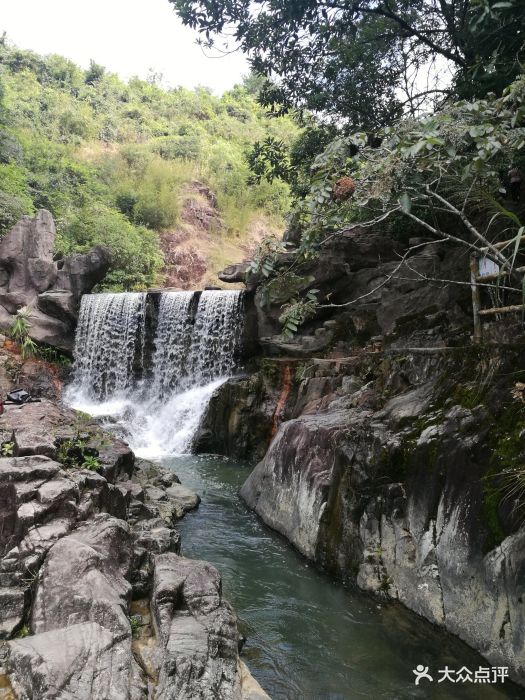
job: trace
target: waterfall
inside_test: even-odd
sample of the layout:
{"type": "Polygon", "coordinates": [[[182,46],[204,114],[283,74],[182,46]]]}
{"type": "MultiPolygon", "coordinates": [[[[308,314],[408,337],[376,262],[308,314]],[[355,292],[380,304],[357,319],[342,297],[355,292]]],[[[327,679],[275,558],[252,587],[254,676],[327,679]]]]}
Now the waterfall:
{"type": "Polygon", "coordinates": [[[198,306],[190,354],[190,373],[192,378],[201,385],[208,383],[216,378],[231,375],[235,368],[235,351],[238,340],[238,331],[242,315],[240,292],[228,292],[204,291],[201,297],[198,306]]]}
{"type": "Polygon", "coordinates": [[[134,293],[111,294],[101,294],[85,295],[82,300],[74,349],[75,362],[74,383],[81,389],[84,396],[93,399],[106,399],[119,394],[129,388],[132,382],[136,364],[142,364],[142,351],[144,339],[145,309],[146,293],[134,293]]]}
{"type": "Polygon", "coordinates": [[[76,339],[73,380],[66,393],[66,401],[75,408],[94,415],[111,417],[112,424],[139,456],[154,457],[187,452],[191,449],[192,442],[213,392],[236,371],[236,357],[242,325],[242,293],[237,291],[205,291],[200,296],[196,310],[194,292],[163,292],[160,297],[151,363],[145,361],[146,294],[104,294],[83,296],[76,339]]]}
{"type": "Polygon", "coordinates": [[[186,376],[186,370],[188,355],[191,345],[192,329],[191,307],[194,294],[190,292],[166,292],[161,295],[157,330],[155,340],[155,351],[153,357],[153,378],[152,395],[160,399],[174,393],[176,389],[181,389],[182,378],[186,376]]]}

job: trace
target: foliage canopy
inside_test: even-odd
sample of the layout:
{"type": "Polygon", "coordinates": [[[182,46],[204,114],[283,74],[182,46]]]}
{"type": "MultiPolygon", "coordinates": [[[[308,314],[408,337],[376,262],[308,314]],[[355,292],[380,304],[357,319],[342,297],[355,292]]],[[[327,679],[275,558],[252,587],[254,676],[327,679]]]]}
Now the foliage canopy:
{"type": "Polygon", "coordinates": [[[298,0],[171,0],[185,23],[201,32],[203,46],[224,51],[237,45],[249,57],[253,71],[270,79],[260,93],[261,101],[278,112],[292,107],[313,111],[351,128],[375,129],[391,123],[408,111],[415,111],[431,97],[439,98],[453,90],[464,97],[481,97],[489,90],[498,92],[517,76],[524,49],[523,25],[525,8],[520,0],[298,0]],[[452,72],[452,85],[421,83],[422,70],[446,67],[452,72]]]}

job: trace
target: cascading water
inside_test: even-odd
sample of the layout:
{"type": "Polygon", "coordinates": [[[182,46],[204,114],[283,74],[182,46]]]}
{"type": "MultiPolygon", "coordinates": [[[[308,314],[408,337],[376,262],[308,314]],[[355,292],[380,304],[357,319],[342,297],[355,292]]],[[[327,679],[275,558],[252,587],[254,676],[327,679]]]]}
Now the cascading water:
{"type": "Polygon", "coordinates": [[[238,339],[237,331],[240,321],[240,294],[233,292],[218,293],[213,291],[205,291],[200,298],[189,357],[189,372],[194,381],[201,385],[208,383],[219,377],[229,376],[235,371],[235,352],[238,339]]]}
{"type": "Polygon", "coordinates": [[[236,352],[239,341],[242,321],[242,293],[235,291],[206,291],[201,294],[195,314],[193,310],[194,292],[166,292],[161,294],[150,376],[140,378],[136,372],[137,357],[143,360],[146,295],[124,294],[87,295],[83,298],[76,341],[74,379],[65,397],[73,407],[94,415],[111,417],[120,426],[123,436],[139,456],[157,457],[188,452],[212,394],[236,370],[236,352]]]}
{"type": "Polygon", "coordinates": [[[153,376],[152,395],[160,399],[173,394],[176,390],[181,388],[182,378],[186,376],[186,369],[193,331],[191,312],[192,301],[194,296],[192,292],[168,292],[162,294],[160,299],[158,323],[155,341],[155,351],[153,357],[153,376]]]}
{"type": "Polygon", "coordinates": [[[75,344],[75,385],[82,390],[83,396],[103,400],[119,394],[128,389],[133,381],[135,365],[143,360],[138,354],[143,346],[144,335],[146,294],[142,293],[127,293],[125,294],[97,294],[84,296],[82,301],[75,344]]]}

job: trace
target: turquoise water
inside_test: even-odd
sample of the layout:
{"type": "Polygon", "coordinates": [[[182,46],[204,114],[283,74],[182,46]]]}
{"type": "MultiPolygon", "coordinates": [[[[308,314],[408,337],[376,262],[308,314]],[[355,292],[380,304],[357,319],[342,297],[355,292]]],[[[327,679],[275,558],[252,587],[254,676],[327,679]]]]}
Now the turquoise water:
{"type": "Polygon", "coordinates": [[[249,467],[224,458],[205,456],[183,456],[164,460],[179,476],[183,484],[197,491],[202,497],[201,506],[178,523],[184,555],[207,560],[215,564],[222,572],[224,593],[239,614],[241,631],[248,637],[242,655],[255,677],[274,700],[352,700],[362,698],[395,700],[465,698],[488,700],[525,698],[525,691],[508,683],[496,685],[436,683],[437,671],[447,666],[458,671],[463,665],[473,670],[489,664],[456,639],[444,634],[398,605],[382,603],[358,591],[342,586],[314,568],[277,534],[266,528],[256,516],[247,510],[238,496],[238,490],[249,472],[249,467]],[[412,669],[419,664],[427,665],[435,681],[415,688],[412,669]]]}

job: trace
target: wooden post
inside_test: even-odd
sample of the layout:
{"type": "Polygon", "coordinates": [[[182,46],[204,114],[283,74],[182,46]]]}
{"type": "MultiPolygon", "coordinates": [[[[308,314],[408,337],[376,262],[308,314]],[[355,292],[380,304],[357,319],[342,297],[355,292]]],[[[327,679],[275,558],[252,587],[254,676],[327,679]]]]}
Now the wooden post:
{"type": "Polygon", "coordinates": [[[477,278],[479,274],[479,269],[478,258],[473,254],[470,259],[471,286],[473,314],[473,342],[478,345],[482,340],[482,332],[480,314],[480,307],[481,305],[479,288],[477,284],[477,278]]]}

